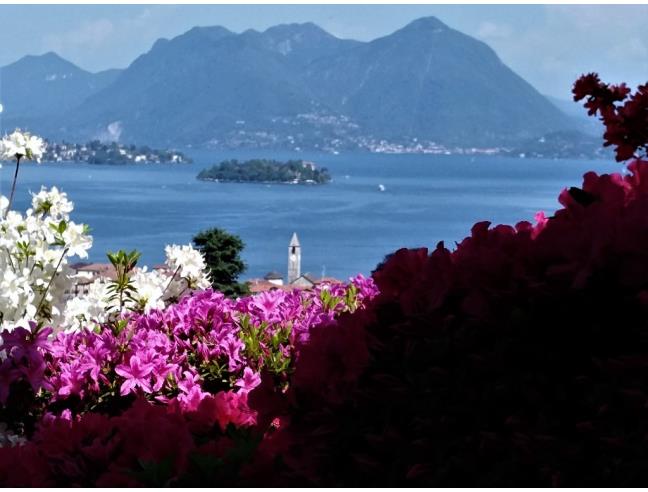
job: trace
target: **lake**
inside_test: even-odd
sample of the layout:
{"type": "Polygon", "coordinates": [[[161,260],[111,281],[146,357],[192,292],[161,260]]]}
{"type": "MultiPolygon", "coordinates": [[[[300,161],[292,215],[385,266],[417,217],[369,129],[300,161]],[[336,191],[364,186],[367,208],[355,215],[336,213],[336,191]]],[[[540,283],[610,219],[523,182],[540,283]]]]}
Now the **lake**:
{"type": "MultiPolygon", "coordinates": [[[[198,231],[211,227],[218,227],[241,236],[246,245],[243,256],[248,268],[243,278],[260,277],[272,270],[286,274],[288,245],[292,232],[297,232],[302,246],[302,271],[344,279],[358,272],[369,274],[387,254],[401,247],[433,247],[441,240],[452,246],[467,235],[473,223],[482,220],[512,224],[521,220],[531,220],[539,209],[550,213],[558,208],[557,196],[564,187],[579,185],[585,171],[620,172],[621,166],[613,162],[524,159],[489,157],[375,154],[321,154],[308,153],[187,151],[195,163],[188,165],[138,165],[118,166],[54,163],[21,165],[15,207],[23,211],[29,203],[28,191],[38,191],[41,185],[59,186],[75,204],[72,220],[90,224],[94,241],[90,261],[106,262],[105,252],[123,248],[141,250],[143,264],[152,265],[163,261],[165,244],[187,244],[198,231]],[[227,158],[247,159],[253,157],[284,159],[303,158],[329,168],[334,182],[321,186],[277,185],[201,182],[194,178],[201,169],[227,158]]],[[[5,164],[0,171],[0,192],[8,195],[15,166],[5,164]]]]}

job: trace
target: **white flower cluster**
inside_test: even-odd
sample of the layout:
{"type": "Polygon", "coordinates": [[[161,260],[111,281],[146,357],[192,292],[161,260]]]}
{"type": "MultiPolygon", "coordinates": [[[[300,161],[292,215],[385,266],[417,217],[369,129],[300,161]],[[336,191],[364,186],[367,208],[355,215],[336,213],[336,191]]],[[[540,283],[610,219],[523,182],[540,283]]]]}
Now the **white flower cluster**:
{"type": "Polygon", "coordinates": [[[32,206],[24,215],[15,211],[6,212],[8,201],[4,196],[0,196],[0,235],[0,327],[10,329],[34,320],[56,323],[63,318],[64,295],[70,284],[71,270],[67,264],[68,258],[74,256],[87,257],[87,250],[92,246],[92,238],[87,234],[85,225],[73,223],[68,217],[74,206],[67,198],[66,194],[53,187],[50,191],[44,188],[32,197],[32,206]]]}
{"type": "Polygon", "coordinates": [[[18,158],[25,158],[39,162],[43,155],[46,146],[41,138],[19,130],[15,130],[12,134],[4,137],[0,140],[0,160],[12,160],[18,158]]]}
{"type": "Polygon", "coordinates": [[[171,270],[178,276],[184,279],[188,282],[188,287],[192,289],[204,289],[209,287],[210,283],[205,273],[206,267],[202,254],[190,245],[167,245],[165,249],[166,257],[166,263],[171,270]]]}
{"type": "MultiPolygon", "coordinates": [[[[205,263],[201,253],[188,245],[172,245],[165,248],[167,269],[150,271],[145,267],[135,270],[131,276],[134,293],[124,304],[123,311],[148,312],[152,309],[161,309],[176,300],[186,292],[208,288],[210,284],[205,263]]],[[[88,293],[69,300],[64,311],[65,317],[62,326],[68,331],[78,329],[92,323],[104,323],[108,318],[108,313],[118,309],[117,301],[109,301],[108,282],[104,279],[97,279],[88,287],[88,293]]]]}
{"type": "MultiPolygon", "coordinates": [[[[140,269],[131,272],[128,296],[124,299],[122,294],[116,300],[109,290],[111,284],[105,279],[100,278],[88,286],[86,294],[66,300],[66,294],[71,294],[79,278],[68,265],[68,258],[75,256],[86,258],[93,241],[85,226],[73,223],[69,218],[74,206],[55,186],[32,195],[32,206],[24,214],[9,210],[14,186],[9,200],[0,194],[0,329],[11,329],[32,321],[43,322],[65,329],[74,329],[92,322],[102,322],[116,310],[146,312],[155,308],[162,308],[188,291],[208,288],[210,284],[202,255],[189,245],[181,246],[174,245],[165,247],[167,271],[140,269]]],[[[46,148],[42,138],[17,130],[0,140],[0,160],[27,159],[40,161],[46,148]]]]}

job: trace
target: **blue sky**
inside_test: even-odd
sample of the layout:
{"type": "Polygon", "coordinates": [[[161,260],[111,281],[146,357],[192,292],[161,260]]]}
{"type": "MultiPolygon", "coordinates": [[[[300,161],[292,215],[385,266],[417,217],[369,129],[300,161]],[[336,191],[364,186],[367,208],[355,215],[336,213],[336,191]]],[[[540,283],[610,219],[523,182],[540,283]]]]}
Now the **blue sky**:
{"type": "Polygon", "coordinates": [[[420,16],[435,15],[450,26],[488,43],[507,64],[545,94],[568,100],[571,83],[581,72],[598,71],[608,81],[626,81],[634,85],[648,81],[648,6],[576,5],[265,5],[0,5],[0,66],[14,61],[27,54],[37,54],[54,51],[83,68],[91,71],[128,66],[136,57],[149,49],[157,38],[173,37],[197,25],[222,25],[236,32],[251,28],[259,30],[281,23],[312,21],[338,37],[368,40],[388,34],[420,16]]]}

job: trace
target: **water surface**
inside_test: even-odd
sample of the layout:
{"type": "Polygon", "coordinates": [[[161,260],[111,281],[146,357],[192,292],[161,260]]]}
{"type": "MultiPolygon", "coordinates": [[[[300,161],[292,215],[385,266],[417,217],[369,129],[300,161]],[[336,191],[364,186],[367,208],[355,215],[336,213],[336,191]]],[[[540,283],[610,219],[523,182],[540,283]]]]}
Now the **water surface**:
{"type": "MultiPolygon", "coordinates": [[[[494,157],[364,154],[308,154],[188,151],[196,161],[189,165],[135,165],[119,166],[53,163],[21,165],[16,207],[24,210],[28,205],[28,191],[38,191],[41,185],[61,187],[75,203],[73,220],[90,224],[94,240],[89,260],[105,262],[105,252],[121,248],[142,250],[142,263],[153,265],[164,260],[164,244],[189,242],[196,232],[211,227],[219,227],[241,236],[245,243],[244,259],[248,266],[245,278],[262,276],[270,270],[286,273],[288,243],[293,232],[297,232],[302,245],[302,271],[318,276],[323,274],[343,279],[358,272],[370,273],[385,255],[401,247],[434,247],[441,239],[451,246],[467,235],[473,223],[482,220],[513,224],[520,220],[532,220],[534,213],[541,210],[551,213],[558,207],[557,196],[563,187],[579,185],[585,171],[611,172],[620,170],[620,166],[613,162],[522,159],[494,157]],[[275,185],[202,182],[194,178],[202,168],[227,158],[253,158],[305,158],[330,169],[334,182],[321,186],[275,185]]],[[[14,167],[6,163],[0,171],[0,192],[8,194],[14,167]]]]}

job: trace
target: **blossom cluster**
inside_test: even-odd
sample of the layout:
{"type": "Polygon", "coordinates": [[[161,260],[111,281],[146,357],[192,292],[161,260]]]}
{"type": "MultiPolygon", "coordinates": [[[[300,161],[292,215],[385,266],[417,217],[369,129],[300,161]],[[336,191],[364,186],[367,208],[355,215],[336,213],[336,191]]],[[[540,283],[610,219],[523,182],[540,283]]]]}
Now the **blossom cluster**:
{"type": "MultiPolygon", "coordinates": [[[[30,321],[46,322],[64,329],[77,329],[85,323],[106,321],[109,312],[115,308],[115,301],[111,302],[106,279],[98,279],[87,287],[88,292],[68,299],[66,293],[71,292],[78,278],[69,264],[71,257],[86,258],[92,245],[92,239],[86,226],[69,220],[74,204],[57,187],[43,188],[37,193],[33,193],[31,207],[24,213],[6,210],[8,202],[4,196],[0,196],[0,254],[0,292],[0,327],[7,330],[30,321]]],[[[190,246],[170,245],[166,247],[168,272],[154,270],[149,272],[146,267],[137,270],[132,277],[134,294],[122,308],[125,312],[132,311],[148,312],[152,308],[161,308],[177,299],[186,291],[204,289],[210,286],[205,263],[201,254],[190,246]]]]}
{"type": "Polygon", "coordinates": [[[53,186],[50,190],[43,188],[32,196],[31,207],[24,214],[14,211],[7,211],[8,201],[4,196],[0,196],[0,269],[2,275],[0,279],[0,306],[1,328],[8,329],[34,320],[58,323],[64,318],[65,292],[69,288],[73,272],[68,265],[68,259],[74,256],[84,258],[93,241],[85,226],[71,221],[69,215],[73,208],[72,202],[68,200],[67,195],[53,186]]]}
{"type": "Polygon", "coordinates": [[[16,160],[16,170],[9,200],[0,194],[0,293],[0,329],[8,329],[34,321],[51,324],[62,329],[76,329],[88,322],[102,323],[116,311],[146,312],[153,308],[161,308],[177,299],[187,291],[205,289],[210,285],[204,260],[201,254],[190,246],[169,245],[166,249],[167,258],[166,262],[171,274],[139,268],[129,280],[130,294],[124,303],[120,303],[117,310],[115,299],[109,295],[110,284],[104,279],[99,279],[89,286],[86,294],[67,299],[78,279],[68,263],[71,257],[86,258],[92,242],[87,226],[70,221],[73,204],[64,193],[54,187],[32,194],[31,207],[24,214],[11,210],[12,202],[21,159],[40,161],[46,145],[39,137],[17,130],[0,140],[0,160],[16,160]]]}
{"type": "Polygon", "coordinates": [[[4,364],[0,368],[0,399],[6,415],[14,415],[11,432],[28,429],[29,443],[12,450],[11,459],[0,451],[0,481],[12,484],[25,464],[17,468],[11,465],[15,456],[31,457],[33,463],[54,462],[30,478],[41,484],[91,483],[95,484],[140,483],[120,467],[139,467],[142,460],[162,460],[174,455],[173,476],[187,470],[187,453],[195,451],[199,441],[210,435],[213,441],[206,448],[210,454],[222,455],[214,439],[232,439],[227,428],[245,429],[257,424],[257,411],[250,407],[247,396],[262,384],[262,376],[280,395],[286,392],[300,351],[309,341],[314,328],[334,325],[337,318],[362,310],[378,292],[372,281],[359,275],[347,284],[325,283],[310,291],[273,291],[235,300],[209,290],[186,295],[177,304],[145,313],[132,313],[118,322],[99,329],[84,329],[72,332],[60,332],[52,339],[47,339],[52,330],[40,328],[35,324],[3,333],[4,364]],[[101,478],[83,475],[82,470],[100,457],[105,458],[101,478]],[[151,438],[149,432],[159,436],[160,441],[151,438]],[[93,449],[85,448],[90,441],[93,449]]]}
{"type": "Polygon", "coordinates": [[[311,328],[331,321],[341,312],[354,311],[376,292],[371,281],[360,276],[347,285],[337,283],[321,285],[311,291],[285,291],[277,290],[235,300],[228,299],[222,293],[206,290],[187,296],[165,309],[155,309],[145,314],[133,314],[114,327],[97,330],[87,328],[67,333],[59,333],[51,343],[46,359],[48,375],[42,385],[51,395],[51,402],[67,400],[72,396],[77,407],[69,410],[82,411],[108,399],[131,394],[142,394],[155,401],[167,402],[175,397],[183,408],[194,408],[205,394],[204,388],[210,388],[213,392],[238,388],[247,392],[258,384],[260,371],[266,369],[279,378],[284,377],[290,366],[293,348],[297,340],[307,339],[311,328]]]}
{"type": "Polygon", "coordinates": [[[580,77],[575,83],[573,89],[574,101],[584,100],[589,115],[598,115],[606,128],[604,135],[605,145],[615,147],[617,161],[623,161],[636,157],[648,157],[648,84],[640,85],[634,93],[624,84],[614,85],[603,83],[597,73],[590,73],[580,77]]]}
{"type": "Polygon", "coordinates": [[[0,160],[13,160],[19,158],[25,158],[39,162],[42,157],[46,147],[44,141],[39,137],[16,129],[13,133],[0,139],[0,160]]]}
{"type": "MultiPolygon", "coordinates": [[[[153,309],[161,309],[177,300],[184,294],[191,291],[207,289],[210,285],[207,268],[201,253],[189,245],[168,245],[165,249],[167,270],[149,270],[145,267],[136,270],[131,277],[133,294],[126,299],[121,309],[124,313],[133,312],[147,313],[153,309]]],[[[65,305],[64,318],[60,326],[68,331],[80,329],[90,323],[101,324],[106,322],[119,308],[117,299],[111,299],[109,291],[110,284],[105,279],[99,278],[87,286],[87,292],[71,298],[65,305]]]]}

